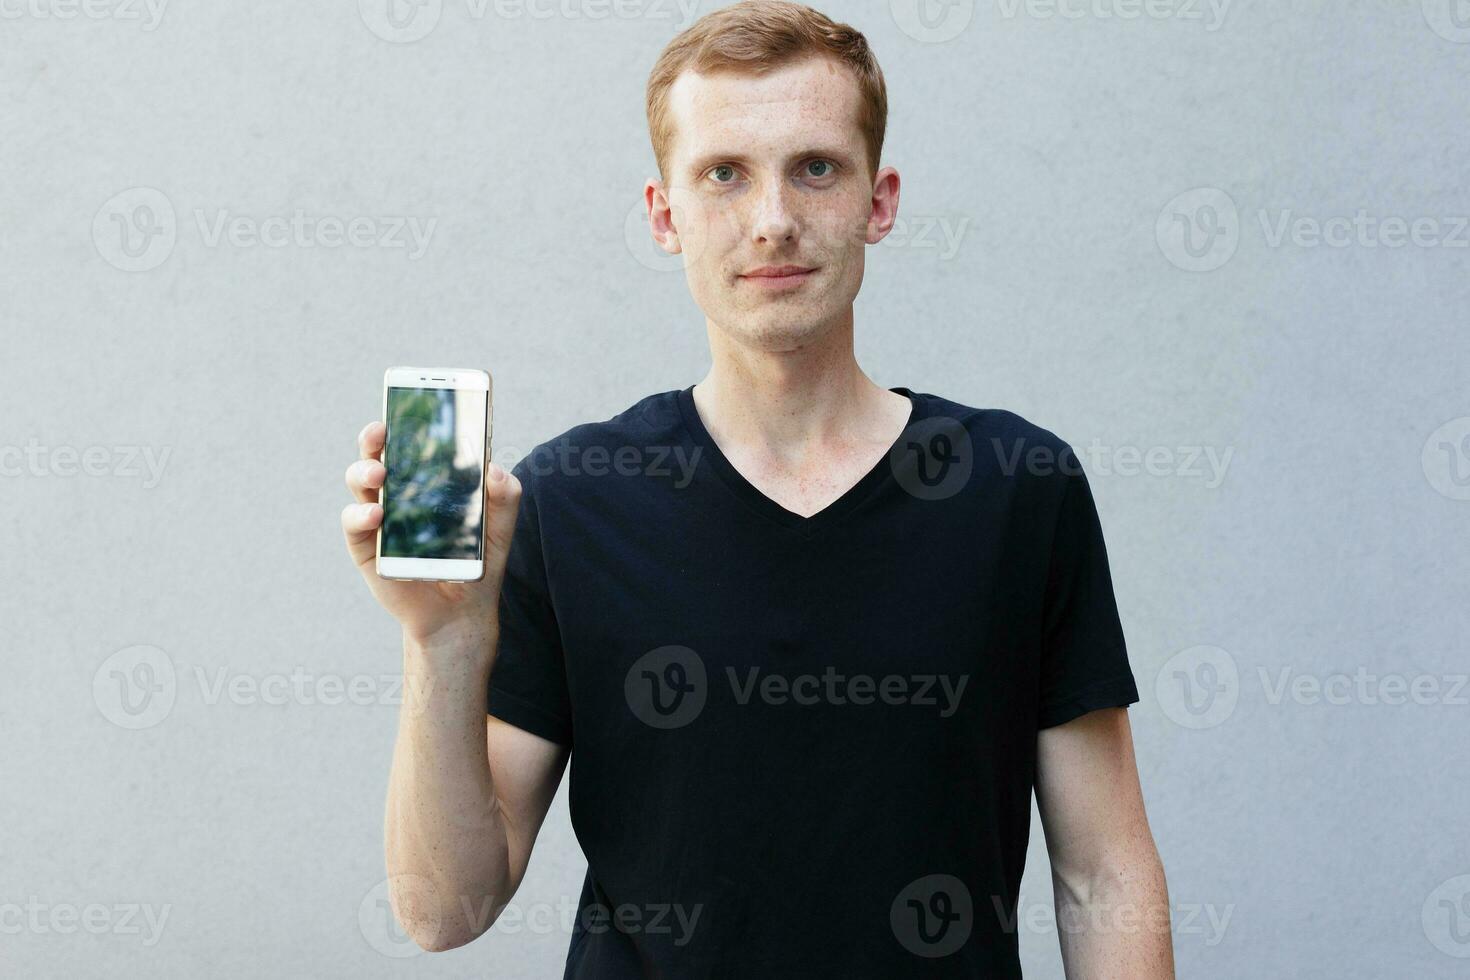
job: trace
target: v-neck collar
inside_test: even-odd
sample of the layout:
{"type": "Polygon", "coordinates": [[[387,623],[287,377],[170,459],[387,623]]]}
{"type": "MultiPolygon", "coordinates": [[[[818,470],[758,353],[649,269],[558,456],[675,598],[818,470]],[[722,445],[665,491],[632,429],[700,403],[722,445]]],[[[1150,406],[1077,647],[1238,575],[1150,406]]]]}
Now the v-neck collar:
{"type": "Polygon", "coordinates": [[[809,536],[839,520],[872,495],[881,486],[893,479],[892,455],[910,429],[922,416],[920,398],[908,388],[900,386],[887,389],[910,399],[910,413],[903,430],[882,457],[852,486],[836,499],[814,514],[805,517],[784,507],[758,489],[738,471],[715,442],[698,414],[691,385],[677,392],[679,409],[686,429],[697,449],[707,457],[719,478],[737,499],[775,523],[809,536]]]}

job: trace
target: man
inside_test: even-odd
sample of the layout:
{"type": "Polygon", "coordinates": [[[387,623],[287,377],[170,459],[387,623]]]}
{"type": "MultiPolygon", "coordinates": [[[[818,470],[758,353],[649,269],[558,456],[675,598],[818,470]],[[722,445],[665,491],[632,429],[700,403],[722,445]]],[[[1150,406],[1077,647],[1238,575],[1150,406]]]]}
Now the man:
{"type": "Polygon", "coordinates": [[[382,581],[372,567],[384,426],[370,423],[347,479],[360,502],[343,512],[349,549],[378,599],[403,624],[406,682],[428,695],[427,708],[402,714],[387,803],[386,848],[396,915],[420,946],[439,951],[474,940],[513,896],[569,756],[571,818],[589,865],[564,975],[593,978],[1019,977],[1017,901],[1035,787],[1051,859],[1063,956],[1069,978],[1171,978],[1166,884],[1142,805],[1125,706],[1136,700],[1093,496],[1067,443],[1016,415],[871,382],[853,359],[853,309],[868,245],[881,241],[897,217],[899,174],[878,166],[886,114],[884,80],[862,34],[795,3],[744,2],[707,15],[669,44],[648,81],[648,116],[661,178],[644,186],[651,233],[668,253],[682,254],[690,289],[705,314],[713,365],[699,384],[646,397],[609,421],[578,426],[535,449],[510,472],[488,466],[486,578],[466,586],[382,581]]]}

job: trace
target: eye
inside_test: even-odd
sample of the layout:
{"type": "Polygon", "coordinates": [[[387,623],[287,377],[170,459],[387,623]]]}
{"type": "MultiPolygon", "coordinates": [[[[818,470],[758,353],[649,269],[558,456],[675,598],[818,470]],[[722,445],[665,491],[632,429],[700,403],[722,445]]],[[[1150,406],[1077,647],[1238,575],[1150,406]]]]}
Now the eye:
{"type": "Polygon", "coordinates": [[[729,165],[718,165],[709,171],[709,176],[715,177],[715,183],[729,183],[734,179],[735,171],[733,167],[729,165]],[[718,175],[727,173],[730,179],[721,179],[718,175]]]}
{"type": "Polygon", "coordinates": [[[818,178],[831,176],[834,168],[831,162],[821,159],[810,161],[806,166],[807,175],[818,178]]]}

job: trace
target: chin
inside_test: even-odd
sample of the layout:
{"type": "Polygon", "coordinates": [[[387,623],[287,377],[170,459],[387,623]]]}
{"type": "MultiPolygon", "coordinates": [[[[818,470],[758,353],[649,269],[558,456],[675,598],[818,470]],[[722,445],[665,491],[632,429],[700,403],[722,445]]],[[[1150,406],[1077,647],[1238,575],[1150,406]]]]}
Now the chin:
{"type": "Polygon", "coordinates": [[[809,316],[800,310],[791,310],[780,316],[747,316],[736,319],[729,331],[742,345],[762,351],[775,352],[795,350],[810,344],[822,335],[824,321],[814,316],[809,316]]]}

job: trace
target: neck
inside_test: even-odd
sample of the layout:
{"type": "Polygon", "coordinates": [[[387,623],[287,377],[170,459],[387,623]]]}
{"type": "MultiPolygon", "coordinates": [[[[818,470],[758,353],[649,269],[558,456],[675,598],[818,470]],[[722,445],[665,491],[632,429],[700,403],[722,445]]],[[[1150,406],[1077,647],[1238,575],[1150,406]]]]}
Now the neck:
{"type": "Polygon", "coordinates": [[[776,456],[802,456],[813,447],[868,441],[893,413],[892,401],[901,397],[874,383],[861,369],[854,356],[851,318],[812,343],[789,350],[757,350],[737,344],[713,323],[706,323],[713,357],[710,372],[694,387],[693,396],[706,426],[721,445],[758,447],[776,456]]]}

